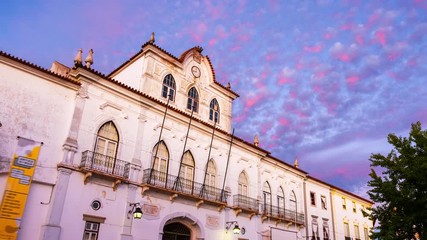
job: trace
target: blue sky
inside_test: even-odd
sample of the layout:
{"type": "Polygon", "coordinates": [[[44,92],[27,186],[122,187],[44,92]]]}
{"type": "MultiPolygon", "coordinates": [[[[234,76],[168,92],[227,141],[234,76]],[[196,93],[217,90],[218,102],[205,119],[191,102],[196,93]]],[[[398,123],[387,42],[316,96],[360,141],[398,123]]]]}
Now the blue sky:
{"type": "Polygon", "coordinates": [[[301,168],[315,177],[366,197],[370,153],[388,153],[391,148],[386,139],[388,133],[407,136],[412,122],[421,121],[424,127],[427,123],[427,91],[426,84],[427,62],[427,0],[397,0],[393,1],[345,0],[340,1],[324,0],[251,1],[247,0],[213,1],[166,1],[124,0],[26,1],[0,1],[0,49],[47,69],[56,60],[71,67],[77,50],[82,47],[85,57],[89,49],[94,48],[94,69],[107,74],[138,52],[142,44],[148,40],[153,31],[156,35],[156,44],[176,56],[197,45],[202,46],[212,62],[218,81],[225,85],[230,82],[232,89],[241,95],[234,103],[233,119],[236,135],[252,143],[255,134],[259,134],[260,146],[290,164],[297,156],[301,168]]]}

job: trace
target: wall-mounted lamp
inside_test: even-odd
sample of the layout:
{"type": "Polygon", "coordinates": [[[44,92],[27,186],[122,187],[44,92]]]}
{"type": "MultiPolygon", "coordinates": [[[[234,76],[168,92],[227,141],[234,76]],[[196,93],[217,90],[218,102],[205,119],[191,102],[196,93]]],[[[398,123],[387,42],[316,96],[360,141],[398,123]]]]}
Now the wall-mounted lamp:
{"type": "Polygon", "coordinates": [[[240,234],[240,233],[244,234],[245,233],[245,229],[243,228],[239,228],[238,222],[236,221],[229,221],[231,222],[226,222],[226,231],[227,231],[234,225],[233,229],[233,233],[236,234],[240,234]]]}
{"type": "Polygon", "coordinates": [[[129,219],[130,219],[130,215],[132,214],[134,219],[141,219],[141,218],[143,214],[143,212],[142,212],[140,203],[131,203],[128,205],[132,207],[129,211],[127,217],[129,219]]]}

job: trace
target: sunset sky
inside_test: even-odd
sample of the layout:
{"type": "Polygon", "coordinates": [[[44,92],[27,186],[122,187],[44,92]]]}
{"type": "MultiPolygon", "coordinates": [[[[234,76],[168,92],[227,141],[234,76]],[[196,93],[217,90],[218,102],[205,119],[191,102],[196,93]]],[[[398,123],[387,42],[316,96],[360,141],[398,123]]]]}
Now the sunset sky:
{"type": "Polygon", "coordinates": [[[140,50],[141,45],[148,41],[151,33],[155,32],[156,44],[178,58],[185,50],[198,45],[204,48],[203,53],[211,58],[217,81],[225,85],[230,82],[232,89],[241,96],[234,101],[233,124],[237,136],[251,143],[255,134],[259,134],[260,146],[291,165],[297,156],[301,168],[317,178],[365,197],[368,178],[370,153],[388,153],[391,149],[386,138],[389,133],[407,136],[412,122],[421,121],[425,130],[427,122],[427,0],[397,0],[393,1],[349,0],[288,0],[252,1],[248,0],[206,1],[127,0],[119,1],[91,0],[79,1],[36,0],[30,1],[19,0],[15,1],[0,1],[0,50],[48,69],[55,60],[71,67],[78,49],[82,47],[84,58],[90,49],[94,48],[94,69],[106,75],[140,50]]]}

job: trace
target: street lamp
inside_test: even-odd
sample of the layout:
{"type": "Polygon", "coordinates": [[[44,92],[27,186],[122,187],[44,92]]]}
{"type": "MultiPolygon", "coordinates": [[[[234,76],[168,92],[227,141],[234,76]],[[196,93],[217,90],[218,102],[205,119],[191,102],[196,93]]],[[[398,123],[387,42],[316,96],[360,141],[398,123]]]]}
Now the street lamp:
{"type": "Polygon", "coordinates": [[[142,212],[140,203],[131,203],[128,205],[132,207],[128,212],[128,219],[130,219],[130,215],[132,214],[134,219],[141,219],[141,218],[143,214],[143,212],[142,212]]]}
{"type": "Polygon", "coordinates": [[[242,230],[239,226],[237,221],[229,221],[231,222],[226,222],[226,231],[227,231],[234,225],[233,229],[233,233],[236,234],[240,234],[242,232],[243,235],[245,233],[245,229],[243,227],[242,230]]]}

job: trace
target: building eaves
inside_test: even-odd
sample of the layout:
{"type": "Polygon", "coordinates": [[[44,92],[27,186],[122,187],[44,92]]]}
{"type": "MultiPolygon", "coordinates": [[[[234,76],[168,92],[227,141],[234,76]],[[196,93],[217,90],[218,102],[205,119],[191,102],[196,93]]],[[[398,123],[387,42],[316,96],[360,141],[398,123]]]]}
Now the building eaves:
{"type": "Polygon", "coordinates": [[[374,204],[374,202],[370,200],[357,195],[350,192],[346,190],[339,187],[338,187],[326,182],[312,176],[308,175],[308,178],[321,183],[330,187],[334,189],[336,189],[347,194],[352,196],[358,199],[368,202],[372,204],[374,204]]]}
{"type": "Polygon", "coordinates": [[[8,53],[1,51],[0,52],[0,56],[7,58],[25,65],[27,66],[35,69],[48,74],[54,77],[56,77],[71,83],[79,86],[82,84],[78,81],[73,79],[66,76],[61,75],[53,72],[49,70],[20,58],[14,56],[8,53]]]}
{"type": "Polygon", "coordinates": [[[268,155],[267,157],[279,162],[280,162],[289,167],[295,170],[300,172],[305,175],[309,174],[307,173],[309,172],[306,172],[286,162],[278,158],[271,155],[268,155]]]}

